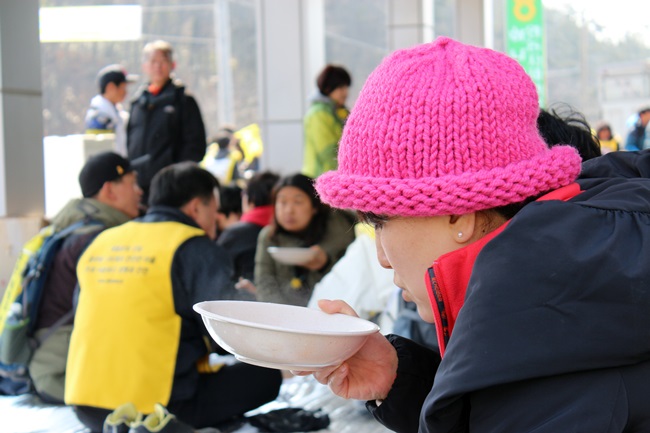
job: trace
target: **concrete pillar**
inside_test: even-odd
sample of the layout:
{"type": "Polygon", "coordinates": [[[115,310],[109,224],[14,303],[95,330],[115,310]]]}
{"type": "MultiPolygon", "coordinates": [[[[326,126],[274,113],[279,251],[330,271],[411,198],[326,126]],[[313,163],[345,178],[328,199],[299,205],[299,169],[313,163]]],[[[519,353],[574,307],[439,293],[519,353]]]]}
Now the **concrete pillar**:
{"type": "Polygon", "coordinates": [[[308,97],[315,87],[316,76],[325,63],[324,8],[322,0],[276,0],[272,1],[256,0],[258,39],[258,83],[260,107],[260,127],[265,148],[262,161],[263,168],[277,171],[286,174],[299,171],[302,167],[303,147],[303,133],[302,118],[308,107],[308,97]]]}
{"type": "Polygon", "coordinates": [[[216,59],[218,75],[218,121],[217,125],[220,127],[226,124],[236,124],[234,110],[233,87],[233,76],[231,64],[231,36],[229,4],[229,0],[215,0],[214,13],[215,18],[214,23],[216,46],[216,59]]]}
{"type": "MultiPolygon", "coordinates": [[[[458,0],[455,2],[456,8],[456,39],[464,43],[479,46],[485,46],[485,24],[484,19],[485,15],[484,6],[484,0],[458,0]]],[[[491,2],[487,3],[491,6],[491,2]]]]}
{"type": "MultiPolygon", "coordinates": [[[[430,0],[389,0],[388,33],[389,51],[432,41],[435,35],[434,22],[434,2],[430,0]]],[[[467,43],[480,46],[485,46],[486,42],[492,45],[492,0],[456,0],[455,5],[455,39],[467,43]],[[485,23],[484,17],[489,19],[490,23],[485,23]]]]}
{"type": "Polygon", "coordinates": [[[388,17],[388,35],[389,51],[408,47],[423,43],[430,42],[434,39],[434,18],[433,1],[429,0],[389,0],[388,17]]]}
{"type": "Polygon", "coordinates": [[[39,0],[11,0],[0,2],[0,217],[13,216],[43,215],[44,205],[42,133],[42,101],[38,11],[39,0]]]}
{"type": "Polygon", "coordinates": [[[38,231],[44,211],[44,177],[43,170],[41,78],[39,32],[39,0],[1,0],[0,5],[0,295],[2,294],[16,258],[26,240],[38,231]]]}

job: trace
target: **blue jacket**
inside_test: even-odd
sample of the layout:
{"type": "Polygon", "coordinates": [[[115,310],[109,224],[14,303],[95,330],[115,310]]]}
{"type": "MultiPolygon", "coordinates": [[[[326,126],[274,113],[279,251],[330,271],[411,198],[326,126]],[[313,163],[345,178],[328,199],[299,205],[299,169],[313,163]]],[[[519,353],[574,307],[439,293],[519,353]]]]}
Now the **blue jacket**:
{"type": "Polygon", "coordinates": [[[628,134],[626,138],[625,146],[625,150],[630,151],[635,151],[642,150],[648,147],[648,137],[646,133],[646,127],[640,124],[638,119],[628,134]]]}
{"type": "Polygon", "coordinates": [[[538,201],[525,206],[496,237],[486,244],[476,258],[466,294],[442,361],[437,353],[399,337],[389,336],[400,358],[397,378],[390,393],[382,405],[367,404],[375,417],[392,429],[402,432],[485,432],[514,433],[599,432],[608,433],[650,431],[650,399],[645,395],[650,387],[650,187],[650,151],[637,152],[615,152],[586,162],[578,182],[582,192],[569,200],[538,201]]]}

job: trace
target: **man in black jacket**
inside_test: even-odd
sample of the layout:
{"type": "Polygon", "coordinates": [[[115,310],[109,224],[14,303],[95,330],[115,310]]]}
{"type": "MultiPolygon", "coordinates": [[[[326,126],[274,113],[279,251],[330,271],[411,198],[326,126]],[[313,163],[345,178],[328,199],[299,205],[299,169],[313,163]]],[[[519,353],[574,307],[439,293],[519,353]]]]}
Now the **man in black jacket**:
{"type": "Polygon", "coordinates": [[[200,161],[205,153],[206,134],[199,107],[195,99],[185,91],[185,86],[177,79],[171,78],[175,65],[172,46],[167,42],[159,40],[147,44],[143,51],[143,72],[149,76],[149,83],[138,91],[132,102],[127,130],[127,141],[128,157],[138,172],[138,181],[144,193],[142,203],[147,203],[150,182],[153,176],[162,168],[172,163],[184,161],[200,161]]]}
{"type": "Polygon", "coordinates": [[[214,242],[216,235],[216,217],[219,201],[219,183],[211,174],[189,161],[165,167],[153,178],[148,212],[143,217],[101,233],[90,245],[80,259],[77,269],[80,291],[74,330],[71,338],[65,394],[65,403],[77,406],[75,412],[81,421],[93,431],[102,431],[102,423],[112,410],[130,401],[143,415],[154,412],[156,404],[162,404],[180,420],[196,428],[215,427],[276,398],[283,380],[280,371],[239,363],[224,365],[210,360],[209,334],[201,318],[191,307],[200,301],[239,298],[231,283],[232,265],[226,252],[214,242]]]}

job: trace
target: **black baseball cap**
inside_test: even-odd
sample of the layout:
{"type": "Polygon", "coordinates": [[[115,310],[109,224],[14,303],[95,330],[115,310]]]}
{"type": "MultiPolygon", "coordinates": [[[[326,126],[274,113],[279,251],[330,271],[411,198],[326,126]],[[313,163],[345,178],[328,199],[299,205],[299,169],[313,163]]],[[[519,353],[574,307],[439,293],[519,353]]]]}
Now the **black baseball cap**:
{"type": "Polygon", "coordinates": [[[87,198],[95,196],[100,190],[105,182],[114,181],[128,173],[134,171],[129,161],[116,153],[108,151],[96,154],[89,158],[83,167],[79,175],[79,183],[83,197],[87,198]]]}
{"type": "Polygon", "coordinates": [[[97,77],[100,93],[104,93],[106,87],[110,82],[114,83],[118,85],[124,82],[133,82],[137,81],[137,76],[133,75],[127,74],[125,70],[121,65],[117,64],[113,64],[105,67],[100,70],[97,77]]]}

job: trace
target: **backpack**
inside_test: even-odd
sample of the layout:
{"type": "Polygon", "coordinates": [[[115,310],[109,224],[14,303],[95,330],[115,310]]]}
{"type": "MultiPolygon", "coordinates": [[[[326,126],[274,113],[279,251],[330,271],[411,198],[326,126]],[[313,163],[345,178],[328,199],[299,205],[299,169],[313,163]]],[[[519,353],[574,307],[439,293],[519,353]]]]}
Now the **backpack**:
{"type": "Polygon", "coordinates": [[[40,339],[35,338],[35,327],[44,285],[55,257],[67,237],[83,226],[94,225],[103,227],[102,223],[85,219],[72,224],[61,231],[56,231],[54,225],[47,226],[26,243],[14,269],[0,306],[0,394],[21,394],[29,391],[31,387],[27,367],[35,350],[51,335],[74,316],[73,309],[54,323],[40,339]]]}

